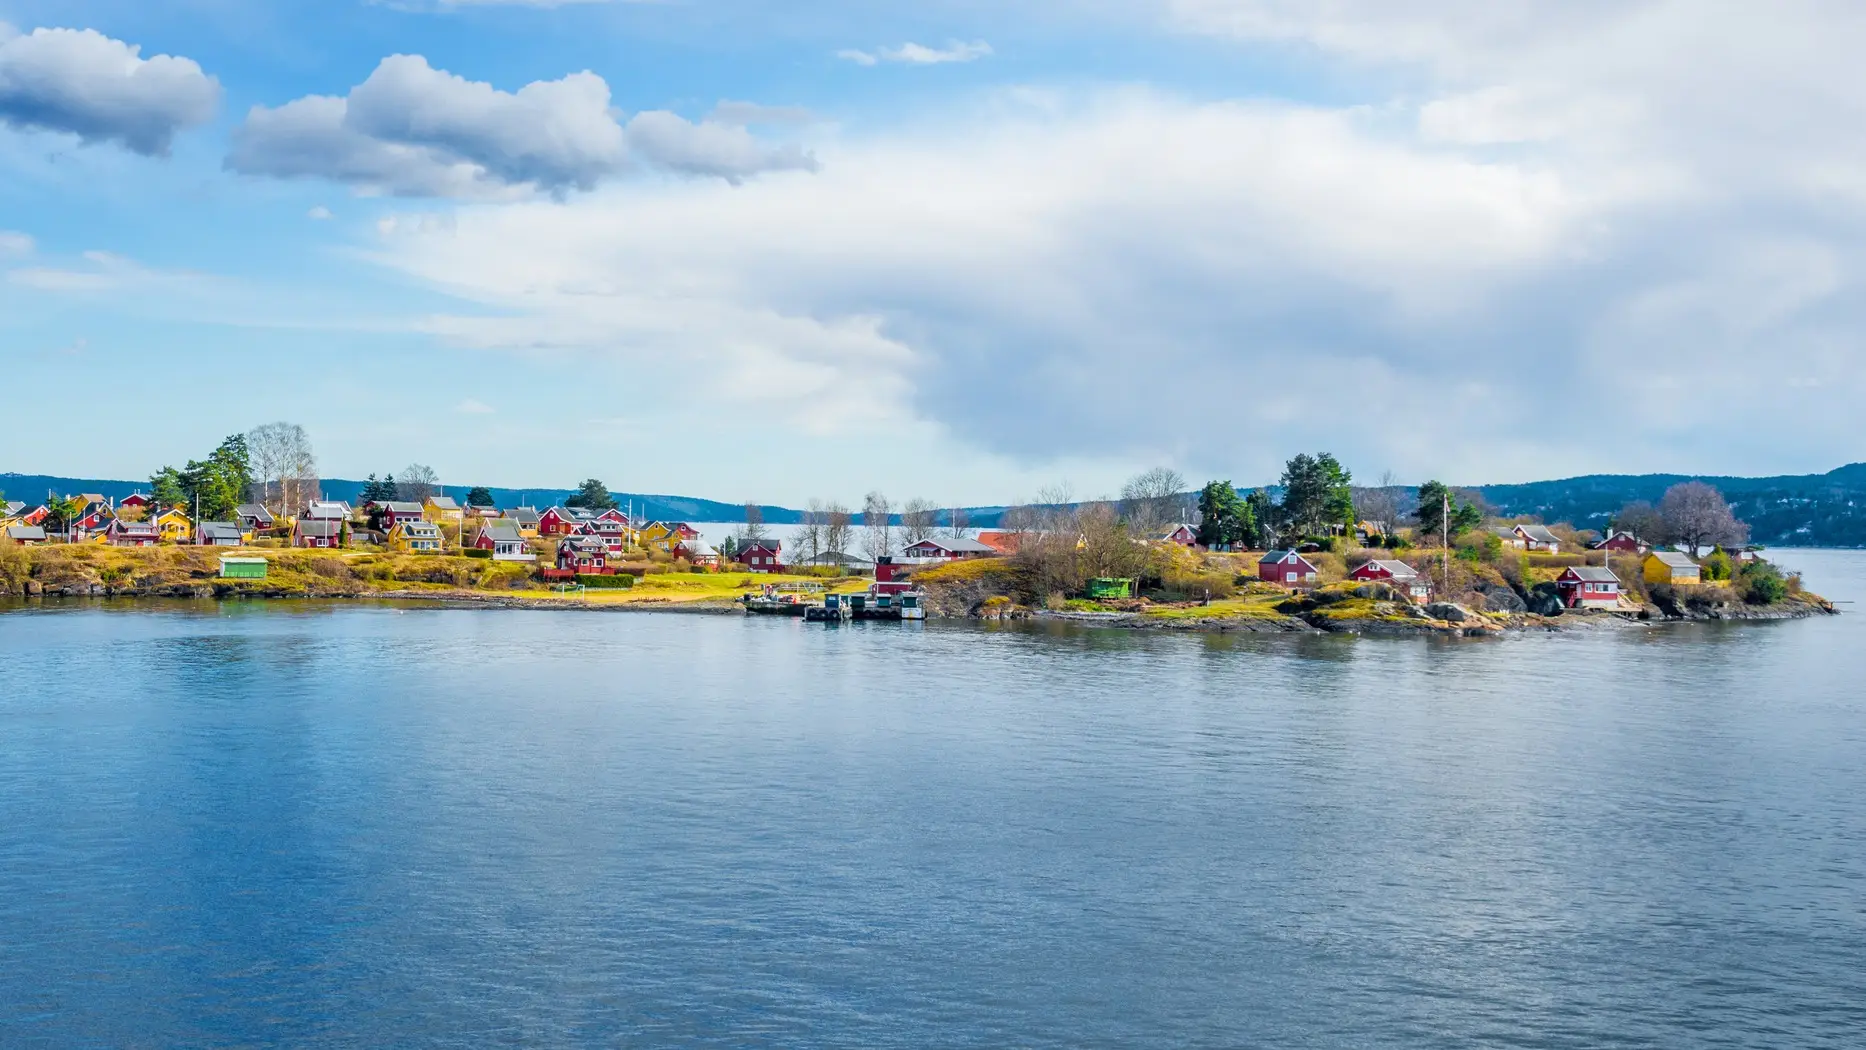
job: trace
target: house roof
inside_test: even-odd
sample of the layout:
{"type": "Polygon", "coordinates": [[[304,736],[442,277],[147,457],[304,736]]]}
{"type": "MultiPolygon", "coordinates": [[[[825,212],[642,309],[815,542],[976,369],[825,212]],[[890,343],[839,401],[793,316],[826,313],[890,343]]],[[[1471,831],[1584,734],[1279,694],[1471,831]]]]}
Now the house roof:
{"type": "Polygon", "coordinates": [[[867,559],[841,551],[826,551],[806,560],[804,564],[813,565],[827,565],[846,566],[855,565],[868,566],[875,563],[867,559]]]}
{"type": "Polygon", "coordinates": [[[1523,524],[1515,526],[1515,530],[1528,539],[1540,543],[1558,544],[1560,541],[1546,526],[1533,524],[1523,524]]]}
{"type": "Polygon", "coordinates": [[[0,513],[9,516],[20,513],[25,509],[26,505],[23,501],[6,501],[3,507],[0,507],[0,513]]]}
{"type": "Polygon", "coordinates": [[[599,539],[591,537],[573,537],[563,542],[563,547],[576,551],[582,551],[607,553],[607,545],[599,539]]]}
{"type": "Polygon", "coordinates": [[[542,515],[533,507],[515,507],[504,512],[506,518],[522,524],[536,524],[542,515]]]}
{"type": "Polygon", "coordinates": [[[380,501],[375,505],[383,510],[398,515],[420,515],[423,511],[423,504],[411,501],[380,501]]]}
{"type": "Polygon", "coordinates": [[[679,547],[691,558],[709,558],[718,556],[718,551],[705,542],[700,540],[684,541],[679,547]]]}
{"type": "Polygon", "coordinates": [[[494,519],[486,522],[481,528],[480,535],[488,537],[494,541],[518,542],[522,539],[516,522],[503,519],[494,519]]]}
{"type": "Polygon", "coordinates": [[[334,519],[307,518],[299,519],[296,528],[299,535],[323,538],[335,538],[341,536],[341,522],[334,519]]]}
{"type": "Polygon", "coordinates": [[[312,519],[332,519],[347,518],[351,512],[350,505],[339,501],[310,501],[302,517],[312,519]]]}
{"type": "Polygon", "coordinates": [[[1572,566],[1563,574],[1585,582],[1613,583],[1617,584],[1621,582],[1618,576],[1610,569],[1598,566],[1572,566]]]}
{"type": "Polygon", "coordinates": [[[971,538],[946,538],[928,537],[908,546],[907,550],[916,547],[929,546],[956,553],[986,553],[993,554],[1002,553],[997,548],[971,538]]]}
{"type": "Polygon", "coordinates": [[[274,521],[273,515],[263,505],[245,504],[236,507],[236,514],[242,518],[251,518],[262,521],[274,521]]]}
{"type": "Polygon", "coordinates": [[[146,521],[138,522],[127,522],[119,519],[112,522],[111,528],[119,534],[146,535],[158,535],[158,529],[155,523],[146,521]]]}
{"type": "Polygon", "coordinates": [[[762,539],[764,540],[748,541],[736,549],[739,554],[755,549],[762,550],[772,553],[781,553],[782,541],[771,539],[762,539]]]}
{"type": "Polygon", "coordinates": [[[429,497],[428,502],[434,506],[437,510],[456,510],[460,509],[455,500],[450,497],[439,495],[429,497]]]}
{"type": "Polygon", "coordinates": [[[1625,530],[1613,530],[1604,538],[1593,545],[1593,549],[1600,549],[1608,544],[1620,539],[1625,539],[1637,544],[1641,542],[1635,534],[1625,530]]]}
{"type": "Polygon", "coordinates": [[[14,525],[6,527],[6,536],[10,539],[17,542],[41,542],[47,539],[46,530],[42,526],[14,525]]]}
{"type": "Polygon", "coordinates": [[[418,538],[438,538],[440,534],[439,526],[433,523],[422,521],[406,521],[396,524],[395,529],[400,531],[404,536],[418,538]]]}
{"type": "Polygon", "coordinates": [[[211,539],[220,539],[224,538],[239,539],[243,538],[244,532],[239,524],[227,522],[203,522],[198,525],[199,535],[211,539]]]}
{"type": "Polygon", "coordinates": [[[1649,557],[1656,558],[1662,563],[1674,569],[1689,569],[1694,571],[1698,569],[1698,565],[1688,556],[1680,552],[1670,551],[1655,551],[1649,557]]]}
{"type": "Polygon", "coordinates": [[[1266,553],[1259,564],[1278,564],[1299,562],[1313,570],[1315,566],[1295,550],[1273,550],[1266,553]]]}
{"type": "Polygon", "coordinates": [[[1419,571],[1407,563],[1395,560],[1374,560],[1365,564],[1387,572],[1396,579],[1418,577],[1419,571]]]}

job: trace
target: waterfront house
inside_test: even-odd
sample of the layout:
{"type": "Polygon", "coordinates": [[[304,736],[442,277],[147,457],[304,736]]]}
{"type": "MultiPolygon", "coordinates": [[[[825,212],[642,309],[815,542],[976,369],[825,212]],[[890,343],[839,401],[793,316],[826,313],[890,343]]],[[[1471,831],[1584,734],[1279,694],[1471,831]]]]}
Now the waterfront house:
{"type": "Polygon", "coordinates": [[[193,524],[185,513],[177,508],[169,508],[156,515],[152,521],[158,530],[160,538],[163,542],[178,543],[186,543],[190,541],[194,532],[193,524]]]}
{"type": "Polygon", "coordinates": [[[533,562],[537,557],[530,551],[526,540],[519,532],[516,523],[508,520],[494,519],[482,523],[473,544],[477,549],[490,550],[495,561],[521,562],[533,562]]]}
{"type": "Polygon", "coordinates": [[[612,554],[621,554],[626,547],[628,540],[628,528],[624,519],[617,517],[598,516],[579,522],[572,530],[572,535],[593,536],[602,540],[612,554]]]}
{"type": "Polygon", "coordinates": [[[903,558],[920,561],[947,561],[983,557],[996,557],[1001,553],[994,547],[969,538],[944,538],[928,537],[905,547],[902,552],[903,558]]]}
{"type": "Polygon", "coordinates": [[[107,503],[100,500],[87,501],[79,514],[70,524],[71,541],[76,542],[94,535],[102,534],[115,519],[114,513],[107,503]]]}
{"type": "Polygon", "coordinates": [[[244,544],[246,537],[241,525],[234,522],[203,522],[196,525],[194,541],[196,545],[203,545],[229,547],[238,547],[244,544]]]}
{"type": "Polygon", "coordinates": [[[1625,553],[1633,553],[1642,554],[1649,550],[1649,545],[1639,539],[1633,533],[1622,530],[1614,530],[1604,539],[1593,545],[1591,549],[1625,553]]]}
{"type": "Polygon", "coordinates": [[[909,574],[914,566],[902,563],[889,556],[883,556],[877,559],[874,571],[876,581],[871,590],[878,595],[894,595],[913,590],[914,586],[909,578],[909,574]]]}
{"type": "Polygon", "coordinates": [[[135,492],[118,502],[118,508],[123,509],[138,509],[145,510],[152,505],[152,497],[140,492],[135,492]]]}
{"type": "Polygon", "coordinates": [[[1600,566],[1573,566],[1566,569],[1556,582],[1565,604],[1571,608],[1614,609],[1619,606],[1623,583],[1611,569],[1600,566]]]}
{"type": "Polygon", "coordinates": [[[236,515],[246,533],[255,534],[273,529],[276,525],[276,520],[272,514],[265,506],[256,504],[247,504],[236,507],[236,515]]]}
{"type": "Polygon", "coordinates": [[[1513,531],[1521,540],[1521,548],[1531,552],[1552,553],[1559,553],[1561,542],[1546,526],[1534,524],[1521,524],[1514,526],[1513,531]]]}
{"type": "Polygon", "coordinates": [[[21,545],[35,546],[47,542],[47,534],[44,528],[37,525],[14,524],[6,527],[5,532],[6,538],[21,545]]]}
{"type": "Polygon", "coordinates": [[[735,552],[735,560],[747,566],[753,573],[780,573],[784,571],[781,553],[781,542],[774,540],[748,541],[735,552]]]}
{"type": "Polygon", "coordinates": [[[119,519],[112,519],[104,531],[104,541],[114,546],[143,547],[156,545],[162,538],[161,532],[154,522],[126,522],[119,519]]]}
{"type": "MultiPolygon", "coordinates": [[[[1165,542],[1188,548],[1196,547],[1198,543],[1197,529],[1189,524],[1181,523],[1165,531],[1160,539],[1165,542]]],[[[978,541],[985,542],[982,534],[978,541]]],[[[996,544],[986,544],[995,548],[996,544]]]]}
{"type": "Polygon", "coordinates": [[[388,530],[387,539],[389,546],[394,550],[405,553],[438,553],[442,546],[442,534],[438,525],[424,520],[403,520],[388,530]]]}
{"type": "Polygon", "coordinates": [[[1430,581],[1413,567],[1402,561],[1375,559],[1357,567],[1348,574],[1350,580],[1387,582],[1395,588],[1404,590],[1411,599],[1422,602],[1430,598],[1430,581]]]}
{"type": "Polygon", "coordinates": [[[556,565],[559,570],[572,572],[583,575],[613,575],[615,570],[609,567],[607,547],[601,540],[593,537],[570,537],[559,543],[557,552],[556,565]]]}
{"type": "Polygon", "coordinates": [[[1296,589],[1312,588],[1316,585],[1318,569],[1297,551],[1285,549],[1267,552],[1259,563],[1259,576],[1261,580],[1296,589]]]}
{"type": "Polygon", "coordinates": [[[410,501],[377,501],[366,505],[373,525],[387,532],[392,532],[398,525],[407,522],[424,520],[424,509],[421,503],[410,501]]]}
{"type": "Polygon", "coordinates": [[[717,550],[702,540],[695,539],[678,542],[672,552],[676,558],[686,559],[691,565],[709,567],[718,567],[722,560],[717,550]]]}
{"type": "Polygon", "coordinates": [[[527,538],[536,538],[539,534],[540,515],[534,507],[522,506],[509,509],[503,513],[503,517],[514,522],[521,535],[527,538]]]}
{"type": "Polygon", "coordinates": [[[701,539],[700,533],[685,522],[664,522],[658,521],[650,523],[641,529],[639,542],[645,547],[651,547],[671,553],[676,546],[685,541],[696,541],[701,539]]]}
{"type": "Polygon", "coordinates": [[[293,528],[291,539],[292,546],[302,548],[336,548],[343,546],[343,532],[345,525],[342,519],[307,517],[299,518],[293,528]]]}
{"type": "Polygon", "coordinates": [[[553,506],[538,515],[535,531],[538,536],[569,536],[574,527],[581,519],[572,510],[559,506],[553,506]]]}
{"type": "Polygon", "coordinates": [[[464,511],[453,498],[442,495],[432,495],[423,504],[424,517],[429,521],[437,524],[444,523],[461,524],[464,519],[464,511]]]}
{"type": "Polygon", "coordinates": [[[1693,585],[1701,582],[1701,570],[1697,563],[1681,552],[1669,551],[1653,551],[1647,555],[1643,563],[1644,578],[1648,583],[1678,585],[1693,585]]]}

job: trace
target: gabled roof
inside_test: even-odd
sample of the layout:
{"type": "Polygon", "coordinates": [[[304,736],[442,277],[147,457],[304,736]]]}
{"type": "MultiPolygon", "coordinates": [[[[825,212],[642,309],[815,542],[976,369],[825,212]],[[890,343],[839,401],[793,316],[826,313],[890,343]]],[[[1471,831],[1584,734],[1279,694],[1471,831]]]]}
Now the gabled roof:
{"type": "Polygon", "coordinates": [[[553,514],[562,520],[576,520],[578,516],[574,511],[566,507],[559,505],[555,505],[538,514],[540,518],[547,514],[553,514]]]}
{"type": "Polygon", "coordinates": [[[43,542],[48,537],[45,530],[42,526],[12,525],[7,527],[5,531],[8,538],[16,542],[43,542]]]}
{"type": "Polygon", "coordinates": [[[928,537],[907,546],[910,549],[914,547],[929,546],[956,553],[983,553],[996,554],[1001,552],[996,548],[970,538],[948,538],[928,537]]]}
{"type": "Polygon", "coordinates": [[[807,560],[803,563],[807,565],[838,566],[870,566],[875,563],[865,558],[840,551],[826,551],[807,560]]]}
{"type": "Polygon", "coordinates": [[[523,538],[519,532],[517,522],[503,519],[494,519],[485,522],[480,531],[480,535],[488,537],[494,541],[519,542],[523,538]]]}
{"type": "Polygon", "coordinates": [[[747,541],[737,549],[737,553],[742,553],[756,549],[776,554],[781,552],[782,545],[781,541],[773,539],[761,539],[763,540],[747,541]]]}
{"type": "Polygon", "coordinates": [[[542,515],[534,508],[520,506],[505,511],[505,517],[521,524],[536,524],[542,515]]]}
{"type": "Polygon", "coordinates": [[[1315,566],[1297,551],[1285,549],[1268,551],[1261,560],[1259,564],[1287,564],[1300,563],[1314,570],[1315,566]]]}
{"type": "Polygon", "coordinates": [[[1626,530],[1613,530],[1604,538],[1593,545],[1593,549],[1600,549],[1606,545],[1622,538],[1637,544],[1642,543],[1636,535],[1626,530]]]}
{"type": "Polygon", "coordinates": [[[0,506],[0,515],[9,516],[21,513],[26,508],[26,504],[22,501],[5,501],[4,506],[0,506]]]}
{"type": "Polygon", "coordinates": [[[160,533],[155,523],[147,521],[129,522],[118,519],[111,523],[110,530],[116,534],[123,535],[154,536],[160,533]]]}
{"type": "Polygon", "coordinates": [[[1516,525],[1514,530],[1529,540],[1540,543],[1559,544],[1560,540],[1545,525],[1527,524],[1516,525]]]}
{"type": "Polygon", "coordinates": [[[303,518],[332,520],[349,517],[352,509],[348,504],[340,501],[311,501],[302,516],[303,518]]]}
{"type": "Polygon", "coordinates": [[[434,523],[417,520],[399,522],[392,531],[398,531],[406,537],[428,539],[437,538],[441,535],[439,526],[434,523]]]}
{"type": "Polygon", "coordinates": [[[1564,576],[1571,576],[1583,582],[1604,583],[1613,583],[1617,584],[1621,582],[1618,576],[1608,568],[1597,566],[1572,566],[1565,571],[1564,576]]]}
{"type": "Polygon", "coordinates": [[[562,547],[573,551],[607,554],[608,549],[607,545],[597,538],[591,537],[572,537],[563,542],[562,547]]]}
{"type": "Polygon", "coordinates": [[[244,504],[236,507],[236,514],[243,519],[250,518],[261,521],[271,521],[275,520],[269,510],[262,505],[250,504],[244,504]]]}
{"type": "Polygon", "coordinates": [[[1662,563],[1674,569],[1685,569],[1698,570],[1698,565],[1690,557],[1680,552],[1670,551],[1653,551],[1648,557],[1657,559],[1662,563]]]}
{"type": "Polygon", "coordinates": [[[679,546],[690,558],[709,558],[718,556],[718,551],[705,542],[700,540],[683,541],[679,546]]]}
{"type": "Polygon", "coordinates": [[[225,522],[202,522],[197,526],[199,535],[212,540],[225,539],[233,539],[238,540],[243,538],[244,532],[240,524],[225,522]]]}
{"type": "Polygon", "coordinates": [[[387,512],[399,515],[419,515],[423,513],[423,504],[411,501],[377,501],[376,506],[387,512]]]}
{"type": "Polygon", "coordinates": [[[299,535],[322,538],[340,538],[342,525],[341,521],[334,519],[307,518],[299,519],[295,529],[299,535]]]}
{"type": "Polygon", "coordinates": [[[459,505],[450,497],[442,495],[429,496],[427,503],[431,504],[438,510],[446,511],[460,509],[459,505]]]}
{"type": "Polygon", "coordinates": [[[1386,572],[1396,579],[1405,579],[1419,576],[1418,570],[1404,562],[1393,560],[1377,560],[1366,563],[1365,567],[1371,567],[1386,572]]]}

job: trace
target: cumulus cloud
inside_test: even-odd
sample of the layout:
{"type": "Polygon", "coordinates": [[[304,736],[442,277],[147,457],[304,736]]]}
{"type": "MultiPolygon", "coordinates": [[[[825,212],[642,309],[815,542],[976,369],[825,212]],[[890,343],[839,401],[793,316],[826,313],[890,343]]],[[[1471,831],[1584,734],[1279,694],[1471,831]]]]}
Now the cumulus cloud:
{"type": "MultiPolygon", "coordinates": [[[[276,108],[255,107],[235,134],[226,166],[242,173],[283,177],[320,177],[353,184],[367,192],[476,199],[507,197],[536,190],[557,194],[590,190],[603,180],[626,172],[637,159],[666,171],[739,180],[765,171],[814,170],[814,161],[798,147],[764,146],[745,129],[746,120],[690,122],[664,111],[639,114],[625,127],[614,114],[607,82],[589,71],[531,84],[512,94],[432,68],[422,56],[398,55],[384,59],[370,77],[344,98],[309,96],[276,108]]],[[[741,118],[756,115],[739,102],[730,115],[741,118]]]]}
{"type": "Polygon", "coordinates": [[[1842,203],[1781,213],[1748,192],[1768,178],[1736,179],[1722,198],[1696,193],[1687,176],[1650,177],[1648,159],[1580,148],[1570,123],[1527,121],[1544,101],[1527,91],[1428,139],[1401,106],[1330,108],[1261,102],[1201,102],[1136,90],[1089,96],[1004,94],[963,112],[827,147],[816,179],[609,186],[560,208],[524,204],[463,208],[446,231],[397,228],[378,260],[470,304],[428,326],[449,341],[529,353],[551,348],[614,356],[634,369],[668,361],[785,392],[800,424],[880,433],[911,420],[1024,464],[1076,454],[1111,463],[1176,453],[1186,467],[1266,480],[1294,449],[1329,447],[1360,467],[1491,480],[1603,468],[1763,469],[1816,465],[1864,437],[1846,406],[1866,393],[1851,334],[1864,322],[1866,255],[1842,203]],[[1722,439],[1724,420],[1757,417],[1785,422],[1767,447],[1722,439]],[[1295,362],[1313,385],[1265,390],[1256,380],[1295,362]],[[1117,390],[1135,413],[1083,413],[1117,390]]]}
{"type": "Polygon", "coordinates": [[[141,59],[140,48],[89,30],[39,28],[23,36],[11,26],[0,22],[0,122],[16,128],[74,134],[87,143],[113,141],[142,155],[166,155],[178,131],[210,121],[218,104],[220,86],[191,59],[165,55],[141,59]]]}
{"type": "Polygon", "coordinates": [[[865,66],[873,66],[883,62],[922,65],[971,62],[994,54],[991,46],[983,41],[970,42],[950,41],[945,48],[937,48],[911,42],[895,47],[883,47],[870,51],[847,49],[838,52],[838,57],[865,66]]]}

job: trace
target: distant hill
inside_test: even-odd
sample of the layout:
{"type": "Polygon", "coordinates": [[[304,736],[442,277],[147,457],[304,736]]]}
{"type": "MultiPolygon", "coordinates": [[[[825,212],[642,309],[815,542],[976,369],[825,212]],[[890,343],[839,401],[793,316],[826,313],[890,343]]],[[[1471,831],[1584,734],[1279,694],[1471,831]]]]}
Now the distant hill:
{"type": "MultiPolygon", "coordinates": [[[[1550,522],[1567,521],[1578,527],[1599,529],[1625,504],[1641,500],[1657,503],[1671,484],[1700,479],[1721,489],[1740,517],[1751,525],[1754,540],[1765,545],[1866,547],[1866,463],[1855,463],[1823,474],[1753,478],[1664,474],[1634,475],[1597,475],[1517,484],[1470,486],[1502,516],[1533,515],[1550,522]]],[[[744,504],[662,494],[612,493],[626,507],[632,500],[636,514],[652,519],[723,522],[743,520],[744,504]]],[[[10,499],[40,501],[48,491],[63,493],[91,492],[118,499],[148,487],[146,482],[82,479],[0,473],[0,492],[10,499]]],[[[574,494],[570,489],[495,489],[490,490],[498,506],[551,506],[574,494]]],[[[326,497],[356,502],[364,482],[328,478],[320,483],[326,497]]],[[[968,524],[979,529],[997,527],[1006,507],[962,508],[968,524]]],[[[765,521],[778,525],[799,524],[803,515],[798,509],[763,505],[765,521]]],[[[446,486],[445,493],[463,501],[468,487],[446,486]]]]}

